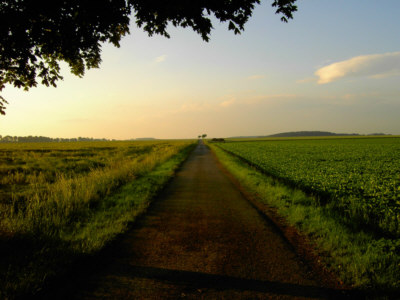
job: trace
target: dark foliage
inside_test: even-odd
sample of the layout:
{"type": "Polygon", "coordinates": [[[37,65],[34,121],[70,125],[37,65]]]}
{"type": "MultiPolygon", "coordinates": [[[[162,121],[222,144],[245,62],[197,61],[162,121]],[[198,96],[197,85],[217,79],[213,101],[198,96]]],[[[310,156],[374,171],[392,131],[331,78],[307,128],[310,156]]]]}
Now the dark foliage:
{"type": "Polygon", "coordinates": [[[225,142],[225,139],[223,138],[214,138],[210,141],[213,142],[225,142]]]}
{"type": "MultiPolygon", "coordinates": [[[[99,67],[101,60],[101,43],[108,42],[118,47],[122,37],[129,33],[129,25],[131,17],[136,24],[150,35],[159,34],[168,37],[167,26],[171,24],[177,27],[190,27],[208,42],[212,27],[211,16],[216,17],[219,21],[228,23],[228,29],[237,34],[244,30],[244,25],[251,16],[255,5],[260,3],[260,0],[175,0],[168,1],[160,0],[98,0],[94,2],[87,0],[54,0],[50,1],[38,0],[0,0],[0,91],[8,84],[27,90],[32,87],[37,86],[38,82],[47,86],[56,86],[56,82],[62,78],[60,72],[59,61],[65,61],[69,66],[72,73],[80,77],[84,75],[86,69],[99,67]]],[[[282,15],[281,20],[285,22],[292,18],[292,13],[298,9],[294,4],[297,0],[274,0],[272,6],[276,8],[276,13],[282,15]]],[[[0,97],[0,113],[4,114],[6,101],[0,97]]]]}

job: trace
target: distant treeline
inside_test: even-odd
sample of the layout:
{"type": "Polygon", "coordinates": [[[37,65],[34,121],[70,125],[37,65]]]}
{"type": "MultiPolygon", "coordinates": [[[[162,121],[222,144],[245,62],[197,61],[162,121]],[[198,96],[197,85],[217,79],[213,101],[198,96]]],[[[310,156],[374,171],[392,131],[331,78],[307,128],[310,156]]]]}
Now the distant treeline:
{"type": "Polygon", "coordinates": [[[68,142],[89,141],[111,141],[108,139],[98,139],[85,137],[71,138],[53,138],[42,136],[8,136],[10,135],[4,136],[4,137],[0,135],[0,143],[8,143],[29,142],[68,142]]]}

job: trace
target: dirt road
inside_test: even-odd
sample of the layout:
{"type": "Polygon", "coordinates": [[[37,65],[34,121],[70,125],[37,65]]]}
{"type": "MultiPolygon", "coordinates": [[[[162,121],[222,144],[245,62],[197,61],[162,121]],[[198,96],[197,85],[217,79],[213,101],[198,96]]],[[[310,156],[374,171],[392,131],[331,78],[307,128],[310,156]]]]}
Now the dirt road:
{"type": "Polygon", "coordinates": [[[196,299],[283,299],[338,298],[339,294],[333,290],[322,287],[306,266],[302,264],[287,241],[248,202],[224,172],[208,148],[200,143],[176,175],[160,198],[156,199],[145,216],[141,217],[130,232],[114,248],[111,258],[101,266],[97,266],[96,273],[86,277],[80,289],[67,296],[70,299],[175,299],[179,298],[196,299]]]}

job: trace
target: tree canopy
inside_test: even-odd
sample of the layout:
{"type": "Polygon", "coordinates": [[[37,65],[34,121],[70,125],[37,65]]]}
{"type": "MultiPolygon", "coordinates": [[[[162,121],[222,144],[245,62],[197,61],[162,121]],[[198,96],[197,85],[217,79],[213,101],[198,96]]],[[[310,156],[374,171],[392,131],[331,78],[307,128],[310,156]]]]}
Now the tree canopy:
{"type": "MultiPolygon", "coordinates": [[[[190,28],[199,34],[205,42],[209,40],[212,27],[211,17],[228,24],[228,29],[238,34],[244,30],[244,26],[250,17],[256,4],[260,4],[260,0],[99,0],[94,2],[89,0],[0,0],[0,92],[8,84],[27,90],[32,87],[37,86],[38,82],[47,86],[56,86],[56,82],[61,79],[59,62],[63,61],[68,64],[72,73],[80,77],[84,75],[86,69],[98,68],[101,62],[101,51],[102,43],[108,42],[119,48],[120,39],[129,33],[129,25],[131,20],[151,36],[157,34],[170,37],[166,28],[171,24],[176,27],[190,28]]],[[[281,20],[286,23],[297,9],[295,4],[296,0],[273,0],[272,5],[281,16],[281,20]]],[[[0,95],[0,114],[4,114],[6,101],[0,95]]]]}

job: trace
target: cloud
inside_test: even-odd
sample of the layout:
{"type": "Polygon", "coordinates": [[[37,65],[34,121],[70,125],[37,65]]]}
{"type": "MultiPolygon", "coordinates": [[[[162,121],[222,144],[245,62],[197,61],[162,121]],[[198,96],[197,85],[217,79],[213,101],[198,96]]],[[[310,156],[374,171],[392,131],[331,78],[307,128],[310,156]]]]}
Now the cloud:
{"type": "Polygon", "coordinates": [[[325,84],[342,78],[353,77],[359,77],[380,78],[400,75],[400,52],[358,56],[347,60],[331,64],[316,70],[315,75],[319,77],[318,84],[325,84]]]}
{"type": "Polygon", "coordinates": [[[174,113],[182,113],[191,112],[199,112],[208,110],[211,108],[210,104],[206,103],[185,103],[178,109],[171,112],[174,113]]]}
{"type": "Polygon", "coordinates": [[[298,98],[298,95],[292,94],[268,94],[252,96],[241,96],[230,94],[225,95],[208,101],[196,102],[198,101],[190,101],[174,106],[168,107],[164,109],[150,110],[146,113],[146,112],[141,113],[135,120],[137,122],[143,123],[156,120],[169,118],[173,117],[174,118],[180,115],[190,115],[214,113],[221,113],[227,110],[228,107],[233,110],[228,112],[239,111],[244,108],[267,104],[277,105],[298,98]]]}
{"type": "Polygon", "coordinates": [[[317,81],[318,80],[314,77],[307,77],[309,78],[299,79],[301,80],[296,80],[296,83],[302,84],[304,83],[308,83],[317,81]]]}
{"type": "Polygon", "coordinates": [[[230,99],[224,101],[219,104],[220,107],[228,107],[234,104],[236,100],[235,97],[231,97],[230,99]]]}
{"type": "Polygon", "coordinates": [[[246,104],[251,104],[249,105],[264,103],[274,101],[283,102],[281,101],[288,100],[297,98],[299,97],[295,94],[266,94],[264,95],[259,95],[251,97],[245,98],[247,99],[243,102],[246,104]]]}
{"type": "Polygon", "coordinates": [[[155,64],[156,63],[160,63],[166,60],[167,55],[164,54],[164,55],[159,56],[154,59],[155,64]]]}
{"type": "Polygon", "coordinates": [[[263,75],[253,75],[246,78],[249,80],[256,80],[265,78],[265,76],[263,75]]]}

